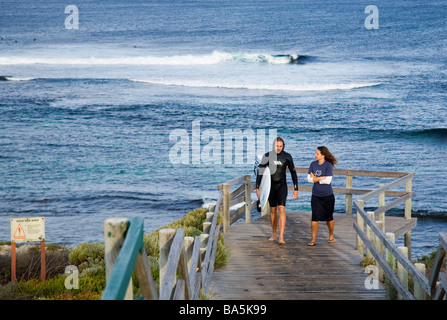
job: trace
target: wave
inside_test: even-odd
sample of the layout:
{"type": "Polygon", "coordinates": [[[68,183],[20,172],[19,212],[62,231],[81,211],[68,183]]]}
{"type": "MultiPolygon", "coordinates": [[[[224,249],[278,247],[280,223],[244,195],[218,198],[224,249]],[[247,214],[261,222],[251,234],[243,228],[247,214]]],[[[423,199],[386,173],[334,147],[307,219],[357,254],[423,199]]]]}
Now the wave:
{"type": "Polygon", "coordinates": [[[279,91],[304,92],[313,91],[349,90],[380,85],[382,83],[357,83],[335,84],[315,84],[311,85],[283,84],[244,84],[220,83],[211,84],[207,82],[188,80],[177,80],[173,81],[167,80],[154,80],[130,79],[130,81],[139,82],[155,85],[176,86],[202,88],[212,88],[235,89],[256,90],[279,91]]]}
{"type": "Polygon", "coordinates": [[[31,65],[35,64],[58,65],[169,65],[173,66],[178,65],[210,65],[233,62],[244,63],[286,64],[295,64],[302,63],[309,60],[309,56],[301,56],[293,54],[282,54],[274,55],[270,54],[248,53],[230,53],[219,51],[213,51],[212,53],[200,55],[182,55],[160,56],[142,56],[112,57],[108,58],[98,57],[74,58],[47,57],[43,58],[33,57],[0,57],[0,65],[31,65]]]}
{"type": "Polygon", "coordinates": [[[29,81],[37,79],[35,78],[17,78],[10,76],[0,76],[0,81],[29,81]]]}
{"type": "Polygon", "coordinates": [[[8,76],[0,76],[0,81],[31,81],[35,80],[54,81],[84,81],[88,80],[95,81],[105,81],[122,80],[149,84],[153,85],[172,86],[180,87],[203,88],[226,89],[252,90],[275,91],[305,92],[320,91],[346,90],[350,90],[377,86],[383,84],[379,82],[373,83],[354,83],[302,84],[288,83],[278,84],[243,83],[217,82],[213,83],[209,81],[193,80],[180,80],[136,79],[124,79],[86,78],[24,78],[8,76]]]}
{"type": "Polygon", "coordinates": [[[447,128],[430,128],[432,129],[428,129],[416,130],[408,131],[407,134],[413,137],[428,138],[438,139],[442,141],[447,141],[447,128]]]}

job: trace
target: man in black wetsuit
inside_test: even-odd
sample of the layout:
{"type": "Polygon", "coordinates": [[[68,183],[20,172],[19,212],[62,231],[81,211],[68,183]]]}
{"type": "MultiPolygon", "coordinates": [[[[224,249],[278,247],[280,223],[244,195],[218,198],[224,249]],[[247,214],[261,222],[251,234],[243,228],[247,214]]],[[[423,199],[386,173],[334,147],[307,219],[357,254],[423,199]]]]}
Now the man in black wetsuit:
{"type": "Polygon", "coordinates": [[[271,173],[271,187],[269,197],[269,202],[271,209],[270,214],[273,233],[269,241],[275,241],[277,234],[277,228],[279,224],[279,244],[284,244],[284,232],[286,220],[285,209],[286,200],[288,192],[286,178],[286,170],[288,167],[292,177],[294,188],[293,197],[294,201],[298,196],[298,181],[292,157],[290,154],[284,151],[284,142],[282,138],[278,137],[274,142],[272,151],[265,154],[261,162],[256,181],[256,193],[259,199],[260,193],[259,188],[262,178],[262,167],[269,166],[271,173]],[[277,213],[277,207],[278,209],[279,219],[277,213]],[[272,153],[276,151],[276,155],[272,153]]]}

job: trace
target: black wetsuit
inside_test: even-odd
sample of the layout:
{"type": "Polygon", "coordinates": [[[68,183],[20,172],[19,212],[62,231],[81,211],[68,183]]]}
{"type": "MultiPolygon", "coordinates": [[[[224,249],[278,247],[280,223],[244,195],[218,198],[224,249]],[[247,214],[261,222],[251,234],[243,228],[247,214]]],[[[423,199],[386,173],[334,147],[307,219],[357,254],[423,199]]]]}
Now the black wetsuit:
{"type": "MultiPolygon", "coordinates": [[[[279,205],[285,206],[288,190],[287,191],[286,170],[288,167],[291,174],[294,187],[294,190],[298,190],[298,181],[292,157],[289,153],[282,151],[278,154],[270,156],[270,152],[266,153],[263,158],[259,167],[262,168],[268,166],[273,173],[271,173],[271,188],[269,198],[269,203],[271,207],[275,207],[279,205]]],[[[261,168],[257,175],[256,182],[256,188],[259,188],[262,178],[261,168]]]]}

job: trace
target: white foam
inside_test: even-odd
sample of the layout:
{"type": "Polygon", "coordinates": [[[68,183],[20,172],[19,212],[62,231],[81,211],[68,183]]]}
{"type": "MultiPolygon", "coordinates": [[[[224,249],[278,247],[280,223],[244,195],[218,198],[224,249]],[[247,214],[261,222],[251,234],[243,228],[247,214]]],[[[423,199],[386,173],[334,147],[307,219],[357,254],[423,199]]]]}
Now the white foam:
{"type": "Polygon", "coordinates": [[[192,87],[199,88],[214,88],[235,89],[256,90],[279,91],[304,92],[317,91],[346,90],[350,90],[359,88],[376,86],[382,83],[351,83],[329,84],[249,84],[227,83],[212,83],[195,80],[155,80],[133,79],[129,79],[132,81],[146,83],[155,85],[174,86],[192,87]]]}
{"type": "Polygon", "coordinates": [[[32,56],[26,57],[0,57],[0,65],[31,65],[35,64],[56,65],[173,65],[210,65],[228,62],[262,63],[279,64],[285,64],[290,62],[290,58],[286,56],[275,56],[268,54],[258,54],[230,53],[218,51],[213,51],[212,53],[200,55],[182,55],[160,56],[133,56],[111,57],[97,57],[93,56],[77,58],[73,57],[36,57],[32,56]]]}
{"type": "Polygon", "coordinates": [[[4,77],[9,81],[29,81],[37,79],[35,78],[24,78],[8,77],[4,77]]]}

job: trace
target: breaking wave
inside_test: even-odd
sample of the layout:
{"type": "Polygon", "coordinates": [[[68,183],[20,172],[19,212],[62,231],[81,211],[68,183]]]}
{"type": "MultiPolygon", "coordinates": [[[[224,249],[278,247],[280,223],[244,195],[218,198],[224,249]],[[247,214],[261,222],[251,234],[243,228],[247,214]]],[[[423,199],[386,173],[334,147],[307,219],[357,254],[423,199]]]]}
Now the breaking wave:
{"type": "Polygon", "coordinates": [[[20,78],[9,76],[0,76],[0,81],[29,81],[37,79],[35,78],[20,78]]]}
{"type": "Polygon", "coordinates": [[[310,58],[307,56],[302,56],[291,54],[282,54],[276,55],[252,53],[230,53],[219,51],[213,51],[212,53],[200,55],[181,55],[159,56],[137,56],[115,57],[96,57],[92,56],[79,58],[69,57],[0,57],[0,65],[31,65],[36,64],[59,65],[174,65],[209,65],[232,62],[243,63],[287,64],[293,64],[302,63],[310,58]]]}

